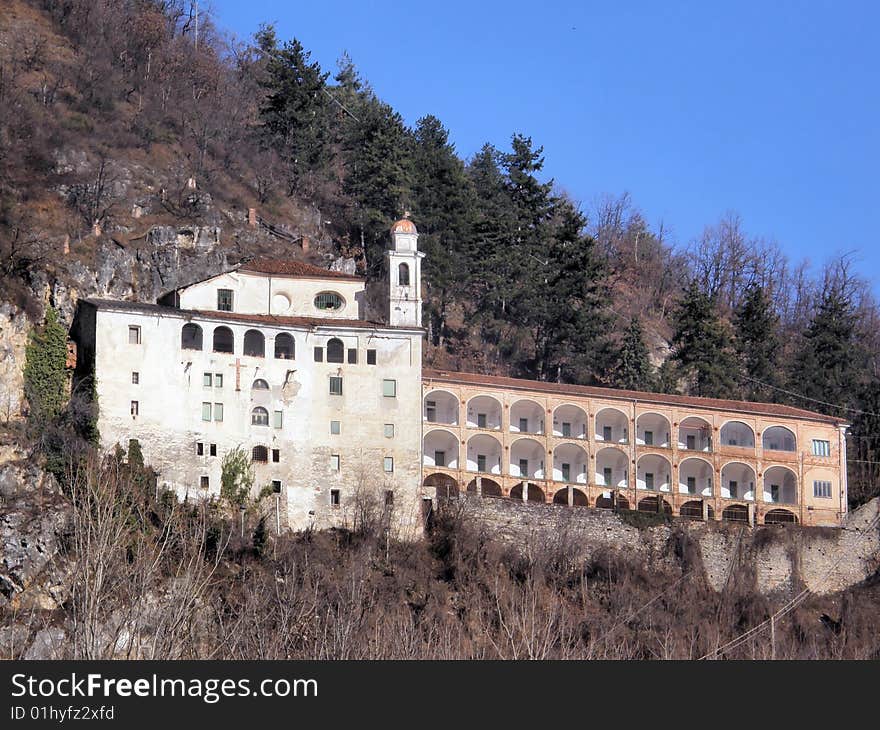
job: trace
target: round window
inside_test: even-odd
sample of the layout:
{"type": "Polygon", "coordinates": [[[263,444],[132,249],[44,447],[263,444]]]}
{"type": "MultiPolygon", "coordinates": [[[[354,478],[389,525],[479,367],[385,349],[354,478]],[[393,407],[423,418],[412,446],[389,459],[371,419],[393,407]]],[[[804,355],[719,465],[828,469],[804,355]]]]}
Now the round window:
{"type": "Polygon", "coordinates": [[[322,310],[340,310],[343,306],[344,302],[341,296],[334,292],[322,292],[315,297],[314,304],[317,309],[322,310]]]}

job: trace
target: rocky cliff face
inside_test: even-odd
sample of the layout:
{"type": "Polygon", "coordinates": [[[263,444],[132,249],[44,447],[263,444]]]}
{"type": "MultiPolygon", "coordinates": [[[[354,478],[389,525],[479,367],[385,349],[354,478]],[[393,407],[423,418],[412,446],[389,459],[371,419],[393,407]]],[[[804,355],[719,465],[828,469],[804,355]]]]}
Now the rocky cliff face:
{"type": "Polygon", "coordinates": [[[12,611],[21,611],[34,609],[51,610],[60,607],[69,594],[69,565],[63,549],[71,513],[70,503],[61,493],[53,477],[42,471],[27,452],[13,444],[0,445],[0,607],[12,611]]]}

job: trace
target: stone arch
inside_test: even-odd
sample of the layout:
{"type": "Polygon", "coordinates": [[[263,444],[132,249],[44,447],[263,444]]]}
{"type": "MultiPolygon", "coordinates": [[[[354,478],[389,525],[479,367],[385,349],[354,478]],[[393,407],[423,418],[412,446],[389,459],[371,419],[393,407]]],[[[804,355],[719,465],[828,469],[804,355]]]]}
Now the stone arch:
{"type": "Polygon", "coordinates": [[[502,472],[501,463],[503,450],[500,441],[492,435],[486,434],[476,434],[467,441],[466,448],[466,471],[500,475],[502,472]]]}
{"type": "Polygon", "coordinates": [[[511,489],[510,498],[516,500],[522,500],[523,497],[524,485],[528,485],[527,501],[543,503],[546,501],[543,490],[535,484],[526,482],[520,482],[511,489]]]}
{"type": "Polygon", "coordinates": [[[203,333],[202,329],[199,325],[190,322],[183,326],[181,332],[181,349],[197,350],[201,351],[203,348],[203,333]]]}
{"type": "Polygon", "coordinates": [[[794,431],[784,426],[779,425],[775,425],[763,430],[762,435],[762,446],[763,450],[790,452],[795,452],[797,449],[797,438],[794,431]]]}
{"type": "Polygon", "coordinates": [[[403,262],[398,265],[398,286],[410,286],[410,269],[408,263],[403,262]]]}
{"type": "Polygon", "coordinates": [[[585,449],[577,444],[567,443],[561,443],[552,452],[553,461],[552,480],[572,483],[587,484],[589,458],[585,449]]]}
{"type": "Polygon", "coordinates": [[[225,326],[218,326],[213,330],[212,341],[213,352],[234,354],[234,335],[231,329],[225,326]]]}
{"type": "Polygon", "coordinates": [[[459,469],[459,441],[456,435],[446,429],[439,428],[428,431],[423,438],[423,467],[440,467],[454,469],[459,469]]]}
{"type": "Polygon", "coordinates": [[[740,499],[753,501],[755,497],[756,478],[754,469],[748,464],[742,462],[730,461],[723,465],[721,469],[721,497],[727,499],[740,499]]]}
{"type": "MultiPolygon", "coordinates": [[[[485,477],[481,477],[481,488],[483,497],[502,497],[503,495],[500,484],[493,480],[485,477]]],[[[477,493],[477,481],[475,477],[467,485],[466,491],[470,493],[477,493]]]]}
{"type": "Polygon", "coordinates": [[[554,409],[553,416],[552,432],[554,436],[564,438],[583,439],[587,439],[587,425],[588,419],[586,411],[582,408],[573,404],[561,404],[554,409]]]}
{"type": "Polygon", "coordinates": [[[702,519],[703,516],[702,501],[698,500],[692,500],[682,504],[679,510],[679,514],[681,517],[693,519],[702,519]]]}
{"type": "Polygon", "coordinates": [[[609,444],[621,444],[628,443],[628,428],[629,420],[627,415],[619,409],[614,407],[606,407],[599,410],[595,416],[595,440],[609,444]]]}
{"type": "MultiPolygon", "coordinates": [[[[614,509],[614,498],[612,492],[602,492],[597,498],[595,504],[595,508],[608,509],[614,509]]],[[[630,506],[628,500],[624,495],[618,494],[617,499],[617,506],[618,510],[629,510],[630,506]]]]}
{"type": "Polygon", "coordinates": [[[698,495],[708,497],[713,495],[714,466],[707,459],[692,456],[682,459],[679,465],[679,484],[678,493],[683,494],[698,495]]]}
{"type": "Polygon", "coordinates": [[[794,470],[788,467],[779,465],[775,465],[765,468],[762,475],[763,487],[762,498],[764,502],[774,504],[797,504],[799,491],[797,475],[794,470]]]}
{"type": "Polygon", "coordinates": [[[545,430],[544,408],[534,400],[526,398],[520,398],[510,406],[509,429],[512,433],[519,433],[543,435],[545,430]]]}
{"type": "Polygon", "coordinates": [[[734,504],[723,509],[722,514],[722,521],[741,522],[748,523],[748,508],[746,505],[738,504],[734,504]]]}
{"type": "Polygon", "coordinates": [[[265,357],[265,338],[262,332],[254,329],[245,331],[243,349],[243,354],[247,356],[260,357],[265,357]]]}
{"type": "Polygon", "coordinates": [[[637,489],[654,490],[667,492],[671,491],[671,481],[672,469],[670,461],[664,457],[657,454],[644,454],[637,460],[637,489]]]}
{"type": "Polygon", "coordinates": [[[472,428],[485,428],[495,430],[500,430],[502,421],[502,406],[500,401],[494,396],[482,394],[474,396],[468,400],[466,405],[467,427],[472,428]]]}
{"type": "Polygon", "coordinates": [[[679,423],[678,432],[678,449],[683,450],[707,452],[712,451],[712,427],[710,422],[704,418],[696,416],[688,416],[679,423]]]}
{"type": "Polygon", "coordinates": [[[639,445],[665,447],[670,447],[672,430],[670,420],[665,416],[656,412],[645,412],[638,415],[636,422],[636,442],[639,445]]]}
{"type": "Polygon", "coordinates": [[[723,424],[720,430],[720,442],[722,446],[730,446],[744,448],[755,448],[755,439],[754,430],[746,422],[735,420],[729,420],[723,424]]]}
{"type": "Polygon", "coordinates": [[[437,499],[451,499],[458,496],[459,492],[459,487],[457,482],[451,475],[440,473],[435,473],[427,476],[422,483],[424,488],[435,488],[435,495],[437,499]]]}
{"type": "Polygon", "coordinates": [[[672,515],[672,508],[668,501],[657,496],[648,496],[639,500],[637,506],[637,511],[659,513],[661,509],[664,514],[668,515],[672,515]]]}
{"type": "Polygon", "coordinates": [[[628,482],[629,456],[621,449],[609,446],[599,449],[595,456],[594,483],[601,486],[619,488],[628,488],[628,482]]]}
{"type": "Polygon", "coordinates": [[[546,471],[545,463],[546,455],[543,444],[536,440],[528,437],[521,437],[510,444],[509,475],[535,479],[543,479],[546,471]]]}
{"type": "MultiPolygon", "coordinates": [[[[572,506],[589,506],[589,501],[585,493],[581,490],[576,488],[571,488],[572,498],[572,506]]],[[[555,504],[568,505],[568,498],[569,488],[565,487],[556,491],[552,501],[555,504]]]]}
{"type": "Polygon", "coordinates": [[[425,394],[423,401],[423,418],[426,422],[449,425],[458,425],[459,415],[459,400],[453,393],[440,389],[434,389],[425,394]]]}
{"type": "Polygon", "coordinates": [[[798,518],[791,510],[776,508],[767,512],[764,517],[764,524],[798,524],[798,518]]]}

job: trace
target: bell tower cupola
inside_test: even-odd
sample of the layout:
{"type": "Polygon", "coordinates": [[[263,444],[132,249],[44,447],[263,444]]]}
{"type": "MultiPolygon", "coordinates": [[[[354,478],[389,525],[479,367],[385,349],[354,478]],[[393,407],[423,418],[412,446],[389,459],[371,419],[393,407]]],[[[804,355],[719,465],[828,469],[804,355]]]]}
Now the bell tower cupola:
{"type": "Polygon", "coordinates": [[[393,225],[391,231],[391,248],[386,253],[388,261],[389,281],[389,322],[390,326],[413,327],[422,327],[422,305],[420,281],[421,269],[421,261],[426,254],[418,251],[418,233],[414,224],[409,218],[409,213],[405,213],[403,218],[393,225]]]}

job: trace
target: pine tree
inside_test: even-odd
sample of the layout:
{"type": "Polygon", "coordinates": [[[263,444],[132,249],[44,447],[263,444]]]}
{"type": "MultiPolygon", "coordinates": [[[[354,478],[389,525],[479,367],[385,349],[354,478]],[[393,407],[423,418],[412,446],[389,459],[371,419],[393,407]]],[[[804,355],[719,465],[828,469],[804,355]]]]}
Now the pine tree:
{"type": "Polygon", "coordinates": [[[857,401],[856,397],[867,366],[868,355],[858,338],[859,315],[847,282],[828,278],[818,305],[795,354],[789,376],[789,389],[813,401],[796,398],[792,399],[793,403],[837,416],[845,416],[845,411],[822,403],[852,407],[857,401]]]}
{"type": "Polygon", "coordinates": [[[630,390],[653,391],[657,386],[657,375],[654,367],[650,360],[648,349],[644,341],[644,334],[640,320],[633,316],[625,332],[616,357],[616,361],[611,369],[610,376],[611,383],[615,387],[630,390]]]}
{"type": "Polygon", "coordinates": [[[414,138],[413,211],[420,235],[420,248],[426,253],[424,275],[429,285],[425,287],[427,313],[429,318],[429,328],[433,344],[442,346],[447,335],[447,313],[453,299],[459,298],[466,287],[469,273],[472,269],[469,258],[472,236],[473,190],[463,165],[448,138],[448,133],[436,117],[427,116],[417,122],[414,138]]]}
{"type": "Polygon", "coordinates": [[[390,225],[412,204],[413,138],[399,114],[388,105],[373,97],[364,101],[357,111],[359,122],[350,126],[351,137],[345,141],[345,162],[344,191],[355,203],[351,218],[354,234],[363,241],[369,269],[374,276],[379,274],[383,261],[383,253],[388,241],[390,225]]]}
{"type": "Polygon", "coordinates": [[[735,360],[730,340],[724,325],[719,319],[714,301],[703,289],[697,280],[692,279],[673,317],[672,358],[679,367],[682,376],[690,381],[689,394],[705,397],[730,397],[733,391],[735,360]]]}
{"type": "Polygon", "coordinates": [[[262,28],[257,35],[257,44],[265,60],[265,73],[261,83],[265,96],[260,111],[262,124],[260,137],[263,148],[274,150],[280,157],[285,167],[287,193],[313,197],[327,176],[333,152],[330,146],[329,117],[326,93],[326,80],[329,74],[322,71],[318,62],[310,62],[310,55],[298,40],[294,39],[279,47],[274,28],[268,26],[262,28]]]}
{"type": "Polygon", "coordinates": [[[754,283],[746,292],[734,318],[735,338],[734,342],[743,376],[740,391],[743,399],[755,401],[768,401],[776,399],[777,392],[774,388],[779,384],[779,363],[780,341],[778,329],[779,319],[773,309],[773,303],[765,289],[754,283]]]}

